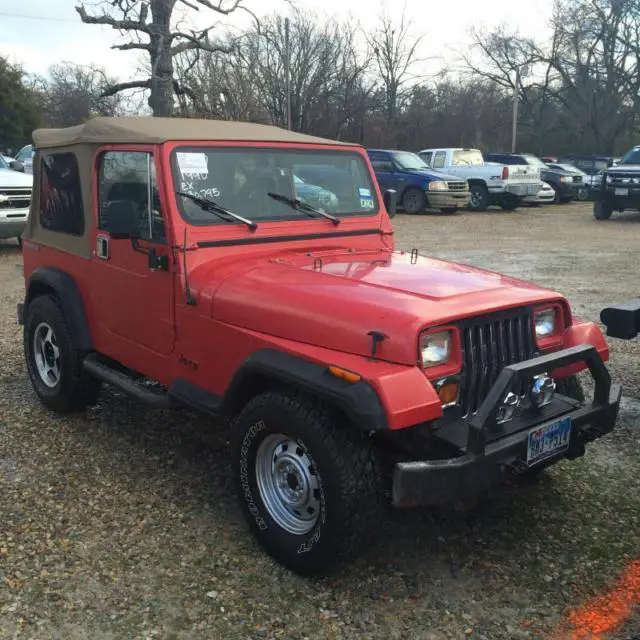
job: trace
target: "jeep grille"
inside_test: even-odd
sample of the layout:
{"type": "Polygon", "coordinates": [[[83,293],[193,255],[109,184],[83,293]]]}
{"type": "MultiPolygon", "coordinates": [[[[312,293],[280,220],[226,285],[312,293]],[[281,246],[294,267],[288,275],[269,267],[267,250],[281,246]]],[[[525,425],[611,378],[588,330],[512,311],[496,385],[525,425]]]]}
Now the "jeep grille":
{"type": "Polygon", "coordinates": [[[468,190],[467,183],[464,181],[448,181],[448,190],[456,192],[464,192],[468,190]]]}
{"type": "Polygon", "coordinates": [[[459,403],[463,417],[476,413],[503,368],[508,365],[532,358],[536,355],[536,348],[533,325],[532,312],[530,308],[520,308],[483,317],[469,318],[458,323],[461,334],[463,366],[461,374],[461,383],[459,403]]]}

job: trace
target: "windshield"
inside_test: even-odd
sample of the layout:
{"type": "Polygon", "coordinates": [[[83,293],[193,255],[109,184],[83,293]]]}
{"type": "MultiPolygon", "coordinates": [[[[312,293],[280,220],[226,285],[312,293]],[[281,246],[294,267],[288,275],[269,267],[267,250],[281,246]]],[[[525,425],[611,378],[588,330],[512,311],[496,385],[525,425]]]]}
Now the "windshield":
{"type": "Polygon", "coordinates": [[[8,169],[9,167],[1,154],[0,157],[0,169],[8,169]]]}
{"type": "Polygon", "coordinates": [[[415,153],[407,152],[394,152],[392,155],[397,164],[403,169],[408,170],[415,170],[428,169],[428,165],[426,165],[423,159],[415,153]]]}
{"type": "Polygon", "coordinates": [[[579,173],[583,173],[581,170],[574,166],[567,164],[553,164],[555,165],[550,165],[561,169],[562,169],[568,172],[579,173]]]}
{"type": "Polygon", "coordinates": [[[640,147],[635,147],[626,154],[618,164],[640,164],[640,147]]]}
{"type": "Polygon", "coordinates": [[[474,149],[467,150],[455,150],[453,153],[452,165],[457,166],[480,165],[484,164],[484,160],[481,151],[474,149]]]}
{"type": "MultiPolygon", "coordinates": [[[[295,198],[315,208],[340,217],[359,215],[372,215],[378,213],[378,203],[369,172],[360,153],[312,150],[200,147],[182,147],[172,153],[172,170],[175,190],[213,201],[218,205],[256,222],[265,221],[300,219],[300,213],[293,210],[291,206],[268,195],[273,193],[290,198],[295,198]]],[[[190,224],[201,225],[229,224],[229,221],[213,217],[194,201],[183,196],[176,196],[181,214],[190,224]]]]}
{"type": "Polygon", "coordinates": [[[529,165],[532,166],[547,168],[545,167],[549,166],[545,163],[539,158],[535,156],[531,155],[526,155],[522,157],[524,157],[529,165]]]}

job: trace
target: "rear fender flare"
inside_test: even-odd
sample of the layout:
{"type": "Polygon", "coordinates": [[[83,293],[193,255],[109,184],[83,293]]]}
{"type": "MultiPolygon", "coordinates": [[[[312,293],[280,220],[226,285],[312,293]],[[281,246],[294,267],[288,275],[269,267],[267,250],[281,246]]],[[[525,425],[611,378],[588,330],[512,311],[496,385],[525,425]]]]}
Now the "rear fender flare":
{"type": "Polygon", "coordinates": [[[56,268],[50,267],[44,267],[34,270],[28,282],[24,309],[26,314],[29,303],[36,297],[45,293],[52,292],[59,301],[66,319],[69,323],[78,348],[84,351],[90,351],[94,348],[80,291],[76,281],[68,274],[56,268]]]}

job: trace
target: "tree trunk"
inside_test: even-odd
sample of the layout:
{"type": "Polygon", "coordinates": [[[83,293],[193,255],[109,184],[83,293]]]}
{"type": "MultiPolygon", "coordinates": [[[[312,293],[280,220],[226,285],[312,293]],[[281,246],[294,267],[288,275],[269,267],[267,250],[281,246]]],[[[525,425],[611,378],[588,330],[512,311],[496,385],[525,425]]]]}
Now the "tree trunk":
{"type": "Polygon", "coordinates": [[[150,56],[152,67],[150,82],[150,94],[148,102],[154,116],[160,116],[169,117],[173,115],[174,108],[173,91],[173,59],[171,51],[171,39],[170,20],[175,0],[157,0],[151,4],[152,19],[150,40],[151,48],[150,56]]]}

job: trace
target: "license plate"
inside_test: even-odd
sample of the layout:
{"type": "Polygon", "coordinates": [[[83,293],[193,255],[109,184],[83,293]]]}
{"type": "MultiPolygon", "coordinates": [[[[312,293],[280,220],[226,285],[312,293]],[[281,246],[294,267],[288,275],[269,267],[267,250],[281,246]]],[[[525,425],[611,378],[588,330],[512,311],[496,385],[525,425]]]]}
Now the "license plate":
{"type": "Polygon", "coordinates": [[[568,448],[571,434],[571,417],[566,417],[556,422],[543,426],[535,428],[530,431],[528,436],[527,453],[527,464],[530,466],[548,458],[568,448]]]}
{"type": "Polygon", "coordinates": [[[627,196],[629,192],[629,189],[627,188],[615,188],[615,195],[622,196],[627,196]]]}
{"type": "Polygon", "coordinates": [[[529,185],[527,188],[527,194],[530,195],[534,195],[538,193],[539,189],[540,188],[536,185],[529,185]]]}

